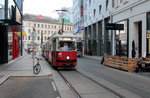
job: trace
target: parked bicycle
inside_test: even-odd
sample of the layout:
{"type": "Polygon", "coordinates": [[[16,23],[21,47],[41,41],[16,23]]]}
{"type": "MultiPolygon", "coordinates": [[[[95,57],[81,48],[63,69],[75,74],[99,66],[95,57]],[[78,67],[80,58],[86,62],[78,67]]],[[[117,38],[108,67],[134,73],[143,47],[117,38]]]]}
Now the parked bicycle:
{"type": "Polygon", "coordinates": [[[33,73],[36,75],[39,74],[39,73],[41,69],[40,60],[43,60],[41,59],[42,58],[34,57],[33,59],[34,60],[34,59],[35,58],[36,59],[37,59],[37,62],[34,66],[34,61],[33,61],[33,73]]]}

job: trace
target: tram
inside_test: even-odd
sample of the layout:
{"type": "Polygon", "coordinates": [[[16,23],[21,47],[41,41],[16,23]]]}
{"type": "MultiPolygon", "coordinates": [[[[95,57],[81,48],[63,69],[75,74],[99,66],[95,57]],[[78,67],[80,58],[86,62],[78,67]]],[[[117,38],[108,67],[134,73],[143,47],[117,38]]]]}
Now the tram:
{"type": "Polygon", "coordinates": [[[41,52],[45,52],[41,54],[43,54],[43,55],[53,67],[57,68],[58,67],[76,67],[77,65],[77,50],[76,37],[75,35],[65,34],[60,35],[56,34],[54,35],[48,39],[48,40],[44,45],[44,50],[41,52]]]}

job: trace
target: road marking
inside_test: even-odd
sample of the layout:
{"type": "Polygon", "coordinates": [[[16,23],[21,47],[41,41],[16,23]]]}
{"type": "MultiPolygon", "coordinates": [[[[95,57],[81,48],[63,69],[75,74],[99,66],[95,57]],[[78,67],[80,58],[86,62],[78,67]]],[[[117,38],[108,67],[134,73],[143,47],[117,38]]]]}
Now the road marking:
{"type": "Polygon", "coordinates": [[[53,88],[56,92],[57,91],[56,87],[53,81],[52,82],[53,88]]]}
{"type": "Polygon", "coordinates": [[[61,97],[57,97],[55,98],[59,98],[61,97]]]}

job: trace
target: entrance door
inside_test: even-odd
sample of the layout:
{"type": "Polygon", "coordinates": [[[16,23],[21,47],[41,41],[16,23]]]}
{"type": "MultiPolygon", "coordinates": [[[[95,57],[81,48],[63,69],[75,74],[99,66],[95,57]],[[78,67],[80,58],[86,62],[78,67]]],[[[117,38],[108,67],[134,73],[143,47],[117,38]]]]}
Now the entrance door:
{"type": "Polygon", "coordinates": [[[138,56],[141,57],[142,55],[142,21],[141,21],[139,22],[138,23],[138,40],[139,38],[138,43],[138,56]]]}

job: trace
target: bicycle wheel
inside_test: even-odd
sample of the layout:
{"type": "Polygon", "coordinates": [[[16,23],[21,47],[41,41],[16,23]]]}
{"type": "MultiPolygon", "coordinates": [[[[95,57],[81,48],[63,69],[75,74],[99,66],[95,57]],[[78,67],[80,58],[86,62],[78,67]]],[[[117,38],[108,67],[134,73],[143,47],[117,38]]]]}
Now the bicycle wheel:
{"type": "Polygon", "coordinates": [[[35,75],[39,74],[40,70],[41,70],[41,66],[38,64],[36,64],[33,68],[33,72],[35,75]]]}

